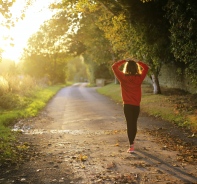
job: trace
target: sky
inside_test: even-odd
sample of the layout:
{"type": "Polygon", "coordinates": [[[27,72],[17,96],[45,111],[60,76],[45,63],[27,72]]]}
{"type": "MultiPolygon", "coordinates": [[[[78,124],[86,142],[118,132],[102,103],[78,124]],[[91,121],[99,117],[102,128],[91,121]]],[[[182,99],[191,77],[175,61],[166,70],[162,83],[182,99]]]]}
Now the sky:
{"type": "MultiPolygon", "coordinates": [[[[28,38],[39,29],[40,25],[46,20],[51,18],[52,14],[53,14],[51,10],[48,9],[48,5],[52,2],[56,1],[54,0],[45,0],[47,1],[41,0],[35,0],[35,4],[34,2],[27,10],[25,14],[26,15],[24,19],[20,20],[16,23],[15,27],[8,29],[1,26],[0,27],[0,46],[4,51],[2,57],[8,59],[14,60],[16,63],[20,61],[20,57],[22,53],[23,49],[26,46],[28,38]],[[10,46],[10,42],[9,40],[5,40],[4,37],[8,37],[8,36],[13,38],[12,44],[13,42],[14,46],[10,46]]],[[[24,5],[26,0],[16,0],[16,2],[13,6],[11,10],[12,14],[15,16],[20,15],[20,12],[24,5]]]]}

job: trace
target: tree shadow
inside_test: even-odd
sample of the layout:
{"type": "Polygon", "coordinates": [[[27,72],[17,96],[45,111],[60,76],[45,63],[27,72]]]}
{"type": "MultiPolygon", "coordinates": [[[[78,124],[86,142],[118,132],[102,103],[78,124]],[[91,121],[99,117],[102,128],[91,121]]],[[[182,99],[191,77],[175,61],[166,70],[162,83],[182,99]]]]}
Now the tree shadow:
{"type": "Polygon", "coordinates": [[[131,154],[133,154],[140,157],[146,162],[147,162],[151,165],[155,165],[155,163],[159,163],[157,167],[162,171],[171,175],[174,177],[175,177],[188,184],[197,183],[197,177],[190,174],[186,171],[184,171],[184,168],[182,169],[174,166],[170,164],[166,161],[159,158],[145,151],[138,150],[137,152],[133,153],[131,154]],[[148,158],[150,159],[147,159],[148,158]]]}

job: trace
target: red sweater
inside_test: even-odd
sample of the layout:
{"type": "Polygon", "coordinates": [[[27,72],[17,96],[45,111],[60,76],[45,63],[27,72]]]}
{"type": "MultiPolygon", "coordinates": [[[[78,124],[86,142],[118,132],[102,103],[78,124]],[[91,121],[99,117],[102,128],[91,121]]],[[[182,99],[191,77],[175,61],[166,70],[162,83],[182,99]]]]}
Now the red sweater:
{"type": "Polygon", "coordinates": [[[112,69],[114,73],[119,81],[121,86],[122,99],[124,104],[129,104],[137,106],[140,106],[141,98],[141,85],[144,79],[145,78],[149,68],[145,63],[139,61],[138,64],[143,68],[142,73],[141,75],[134,75],[126,76],[123,72],[119,70],[119,67],[125,63],[127,61],[125,60],[121,60],[117,62],[116,62],[112,65],[112,69]]]}

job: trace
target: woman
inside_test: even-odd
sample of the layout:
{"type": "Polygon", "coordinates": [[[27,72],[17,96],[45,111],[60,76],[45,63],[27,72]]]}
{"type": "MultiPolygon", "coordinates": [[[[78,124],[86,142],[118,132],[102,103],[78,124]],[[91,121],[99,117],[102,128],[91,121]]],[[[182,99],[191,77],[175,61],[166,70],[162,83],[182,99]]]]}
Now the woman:
{"type": "Polygon", "coordinates": [[[144,79],[145,78],[149,68],[146,64],[140,61],[136,62],[135,61],[131,59],[126,59],[128,60],[121,60],[117,62],[116,62],[112,65],[112,69],[115,75],[119,81],[120,83],[122,96],[124,113],[127,124],[127,132],[129,140],[130,146],[127,152],[131,153],[134,152],[134,141],[136,136],[137,130],[137,121],[139,114],[140,110],[141,94],[141,85],[144,79]],[[123,72],[119,69],[124,63],[124,67],[123,72]]]}

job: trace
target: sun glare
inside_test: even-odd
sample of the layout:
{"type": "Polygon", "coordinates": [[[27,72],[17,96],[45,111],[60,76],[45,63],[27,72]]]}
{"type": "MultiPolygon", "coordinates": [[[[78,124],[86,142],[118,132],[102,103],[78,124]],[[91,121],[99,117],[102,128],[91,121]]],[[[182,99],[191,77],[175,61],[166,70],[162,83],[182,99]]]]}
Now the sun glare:
{"type": "MultiPolygon", "coordinates": [[[[3,58],[10,59],[16,62],[19,62],[20,60],[21,55],[27,43],[28,38],[39,29],[40,25],[46,20],[51,18],[52,14],[53,14],[51,10],[48,9],[49,4],[55,1],[56,0],[46,0],[48,1],[35,0],[35,1],[25,12],[25,18],[22,20],[17,21],[19,22],[15,22],[15,27],[13,27],[9,29],[1,26],[0,29],[0,48],[4,50],[3,54],[2,55],[3,58]]],[[[11,9],[11,10],[13,17],[15,17],[20,16],[21,12],[25,5],[25,0],[16,0],[16,2],[11,9]]]]}

